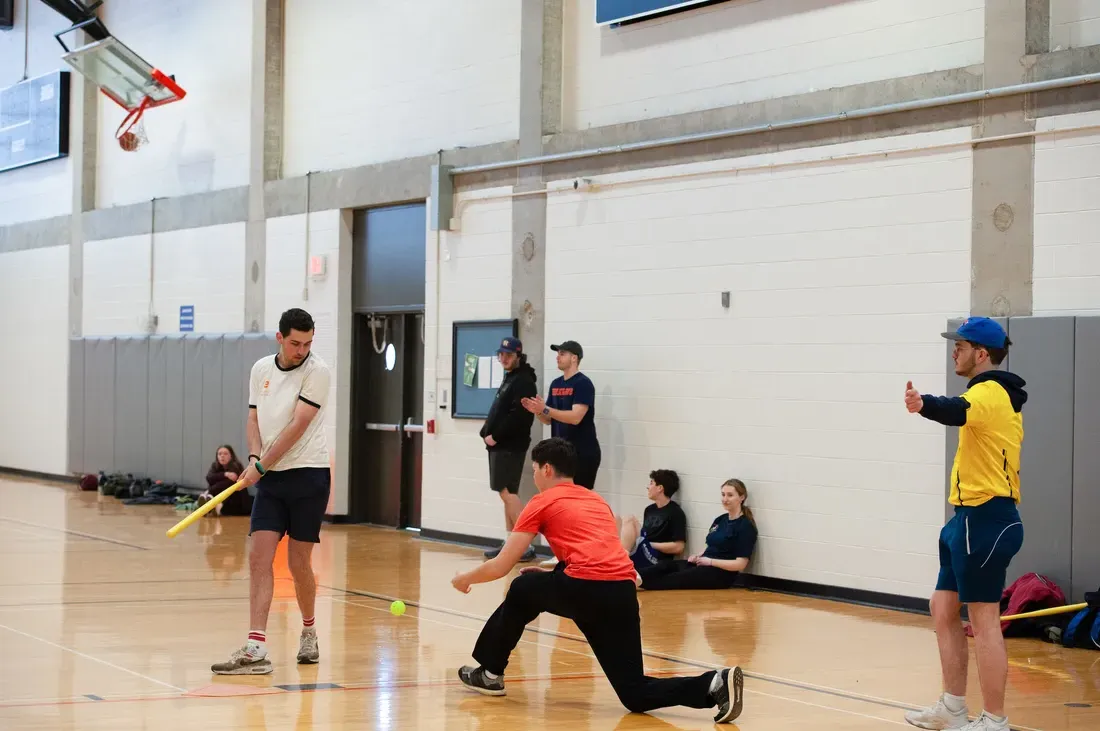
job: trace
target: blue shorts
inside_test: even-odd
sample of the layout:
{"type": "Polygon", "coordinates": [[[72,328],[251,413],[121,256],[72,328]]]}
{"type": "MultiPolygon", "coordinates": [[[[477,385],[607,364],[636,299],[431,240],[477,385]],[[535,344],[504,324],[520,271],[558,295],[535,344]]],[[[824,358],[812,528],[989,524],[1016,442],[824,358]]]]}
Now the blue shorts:
{"type": "Polygon", "coordinates": [[[641,535],[638,539],[630,556],[635,567],[639,571],[645,568],[657,565],[664,558],[664,554],[656,551],[645,537],[641,535]]]}
{"type": "Polygon", "coordinates": [[[272,531],[297,541],[320,543],[320,531],[329,500],[330,486],[330,468],[309,467],[267,472],[256,484],[258,489],[252,508],[250,534],[259,531],[272,531]]]}
{"type": "Polygon", "coordinates": [[[940,568],[936,590],[957,592],[961,603],[999,603],[1005,586],[1008,565],[1023,545],[1024,529],[1015,502],[1009,498],[997,497],[975,507],[956,506],[953,518],[941,529],[939,540],[940,568]]]}

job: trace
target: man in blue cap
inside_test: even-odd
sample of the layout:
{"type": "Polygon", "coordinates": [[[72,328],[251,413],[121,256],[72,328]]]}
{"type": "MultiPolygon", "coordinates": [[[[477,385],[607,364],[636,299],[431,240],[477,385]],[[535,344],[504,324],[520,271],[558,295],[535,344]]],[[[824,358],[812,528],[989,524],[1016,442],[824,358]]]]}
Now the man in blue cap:
{"type": "MultiPolygon", "coordinates": [[[[527,466],[527,452],[530,446],[534,416],[522,405],[523,399],[537,395],[537,376],[533,368],[529,365],[520,340],[514,337],[505,337],[496,352],[505,374],[480,432],[488,453],[490,488],[500,496],[504,507],[506,530],[510,534],[523,507],[518,494],[522,476],[527,466]]],[[[531,561],[536,555],[533,548],[528,548],[520,560],[531,561]]],[[[495,548],[485,552],[486,558],[495,558],[502,548],[495,548]]]]}
{"type": "Polygon", "coordinates": [[[964,729],[968,731],[1000,731],[1009,729],[1004,710],[1007,658],[1000,622],[1000,602],[1010,561],[1022,547],[1024,530],[1017,508],[1020,498],[1020,459],[1023,437],[1022,408],[1027,398],[1022,377],[998,368],[1007,355],[1011,343],[1004,329],[993,319],[971,316],[956,331],[941,334],[955,343],[953,354],[956,374],[968,379],[967,391],[955,398],[922,395],[908,382],[904,400],[908,411],[959,430],[959,439],[950,479],[949,503],[955,506],[955,516],[942,528],[939,539],[940,571],[931,606],[939,648],[945,690],[935,705],[905,715],[909,724],[926,729],[964,729]],[[982,716],[970,722],[966,704],[968,642],[960,618],[961,603],[966,603],[974,634],[983,706],[982,716]]]}

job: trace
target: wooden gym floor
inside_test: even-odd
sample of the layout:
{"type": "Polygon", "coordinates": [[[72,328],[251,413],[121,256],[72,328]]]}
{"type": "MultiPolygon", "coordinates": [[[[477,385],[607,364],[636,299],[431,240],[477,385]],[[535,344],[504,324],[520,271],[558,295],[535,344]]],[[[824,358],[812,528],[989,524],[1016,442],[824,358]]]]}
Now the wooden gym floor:
{"type": "MultiPolygon", "coordinates": [[[[455,669],[466,662],[482,623],[503,597],[506,580],[459,595],[448,582],[456,570],[480,560],[480,550],[425,541],[400,532],[359,527],[327,526],[313,562],[321,587],[317,613],[322,662],[301,668],[293,662],[301,623],[283,553],[277,558],[275,598],[268,630],[275,672],[267,677],[213,677],[208,668],[242,643],[247,629],[248,593],[244,518],[208,518],[173,541],[163,533],[183,515],[165,506],[132,506],[56,484],[0,478],[0,727],[3,731],[170,729],[294,730],[327,729],[686,729],[713,728],[712,712],[677,708],[637,716],[621,707],[573,623],[546,614],[533,624],[510,663],[506,698],[490,698],[467,692],[457,681],[455,669]],[[388,613],[392,597],[411,605],[402,618],[388,613]]],[[[735,727],[749,731],[907,728],[902,709],[934,699],[940,690],[936,645],[928,617],[761,592],[642,593],[645,664],[651,673],[694,674],[720,664],[739,663],[746,669],[746,708],[735,727]]],[[[1066,650],[1039,641],[1010,639],[1009,712],[1014,728],[1077,731],[1100,729],[1100,653],[1066,650]]],[[[971,662],[971,711],[980,708],[976,670],[971,662]]]]}

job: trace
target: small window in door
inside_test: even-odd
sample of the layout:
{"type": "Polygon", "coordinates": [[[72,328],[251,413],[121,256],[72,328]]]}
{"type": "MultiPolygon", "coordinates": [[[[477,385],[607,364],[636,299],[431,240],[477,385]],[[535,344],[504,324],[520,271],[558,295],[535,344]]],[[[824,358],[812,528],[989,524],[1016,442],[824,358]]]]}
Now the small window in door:
{"type": "Polygon", "coordinates": [[[387,371],[392,371],[396,364],[396,352],[393,344],[391,343],[387,345],[385,352],[385,367],[387,371]]]}

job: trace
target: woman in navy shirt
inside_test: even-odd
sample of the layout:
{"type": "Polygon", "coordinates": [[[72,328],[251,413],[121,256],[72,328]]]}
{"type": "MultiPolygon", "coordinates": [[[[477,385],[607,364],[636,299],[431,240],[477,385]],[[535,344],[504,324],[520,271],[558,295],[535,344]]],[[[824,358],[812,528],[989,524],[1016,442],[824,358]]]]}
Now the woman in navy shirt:
{"type": "Polygon", "coordinates": [[[640,588],[647,590],[699,589],[729,588],[734,585],[739,574],[746,569],[753,553],[758,535],[751,511],[744,503],[747,497],[747,490],[743,482],[737,479],[729,479],[721,486],[721,500],[726,513],[715,518],[706,537],[706,550],[685,560],[665,562],[639,570],[640,588]]]}

